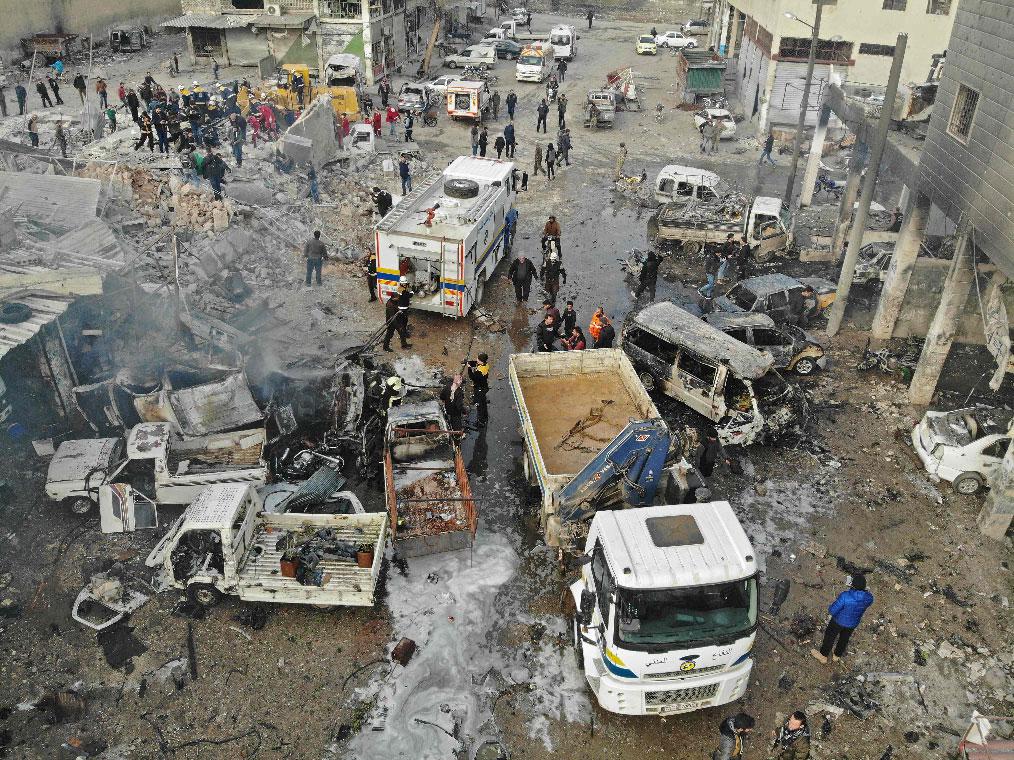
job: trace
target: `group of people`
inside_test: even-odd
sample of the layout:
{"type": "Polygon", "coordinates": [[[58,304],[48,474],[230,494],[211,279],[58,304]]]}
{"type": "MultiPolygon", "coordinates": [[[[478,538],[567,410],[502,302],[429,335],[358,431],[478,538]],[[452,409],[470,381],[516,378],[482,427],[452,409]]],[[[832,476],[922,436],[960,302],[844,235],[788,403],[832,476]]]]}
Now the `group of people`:
{"type": "Polygon", "coordinates": [[[707,282],[698,289],[701,296],[707,299],[711,299],[718,284],[726,282],[735,275],[740,279],[748,278],[752,259],[752,248],[746,236],[741,236],[738,240],[734,234],[730,233],[719,249],[710,248],[706,251],[704,269],[707,282]]]}
{"type": "Polygon", "coordinates": [[[591,319],[587,330],[592,340],[588,340],[578,322],[578,316],[572,300],[568,300],[562,313],[549,299],[544,299],[543,304],[544,317],[536,330],[535,341],[535,352],[544,352],[560,350],[572,351],[590,348],[611,348],[615,339],[615,329],[603,306],[599,306],[591,319]],[[555,346],[558,340],[561,347],[555,346]]]}
{"type": "MultiPolygon", "coordinates": [[[[484,428],[488,423],[488,403],[490,363],[488,355],[484,352],[479,352],[475,359],[468,359],[462,364],[462,368],[472,384],[472,404],[477,408],[476,421],[476,428],[484,428]]],[[[465,431],[466,409],[464,390],[465,375],[459,371],[443,383],[439,396],[448,419],[451,430],[461,435],[465,431]]]]}

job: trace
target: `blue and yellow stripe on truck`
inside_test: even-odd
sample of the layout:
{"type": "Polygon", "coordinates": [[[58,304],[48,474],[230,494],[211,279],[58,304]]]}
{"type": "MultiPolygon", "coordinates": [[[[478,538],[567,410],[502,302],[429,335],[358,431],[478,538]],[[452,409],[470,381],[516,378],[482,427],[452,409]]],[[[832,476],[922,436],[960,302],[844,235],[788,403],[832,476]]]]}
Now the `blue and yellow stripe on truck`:
{"type": "Polygon", "coordinates": [[[602,646],[603,660],[606,667],[612,674],[622,678],[637,678],[637,676],[633,671],[626,667],[622,660],[606,646],[602,646]]]}

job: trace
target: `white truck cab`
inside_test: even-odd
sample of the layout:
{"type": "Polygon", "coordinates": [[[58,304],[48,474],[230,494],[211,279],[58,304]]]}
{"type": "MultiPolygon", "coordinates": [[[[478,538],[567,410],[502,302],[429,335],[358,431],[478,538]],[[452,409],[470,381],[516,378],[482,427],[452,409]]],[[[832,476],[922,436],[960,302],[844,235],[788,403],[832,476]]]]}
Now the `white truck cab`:
{"type": "Polygon", "coordinates": [[[663,716],[719,706],[739,699],[746,690],[752,666],[751,654],[758,619],[757,564],[752,546],[728,502],[676,505],[596,512],[591,522],[581,578],[570,587],[577,611],[572,624],[573,644],[588,684],[602,708],[618,714],[663,716]]]}
{"type": "Polygon", "coordinates": [[[717,188],[720,182],[719,174],[695,167],[672,164],[662,168],[656,178],[654,194],[659,203],[702,201],[712,201],[718,198],[717,188]]]}
{"type": "Polygon", "coordinates": [[[521,52],[517,60],[516,69],[516,80],[542,83],[553,70],[555,53],[552,45],[537,42],[525,47],[521,52]]]}
{"type": "Polygon", "coordinates": [[[574,26],[566,25],[557,25],[552,28],[550,32],[549,41],[553,48],[555,58],[570,61],[577,57],[577,44],[578,36],[574,26]]]}

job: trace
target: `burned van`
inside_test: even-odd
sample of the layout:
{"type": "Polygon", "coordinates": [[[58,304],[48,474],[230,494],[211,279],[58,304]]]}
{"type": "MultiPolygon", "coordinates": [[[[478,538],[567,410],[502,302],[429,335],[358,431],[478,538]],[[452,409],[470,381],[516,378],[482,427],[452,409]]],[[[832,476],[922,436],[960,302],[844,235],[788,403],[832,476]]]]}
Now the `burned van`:
{"type": "Polygon", "coordinates": [[[773,367],[773,358],[733,338],[672,303],[664,302],[651,305],[635,315],[624,327],[620,344],[630,358],[642,382],[649,391],[657,391],[674,398],[715,423],[721,441],[725,444],[750,444],[764,430],[764,419],[759,409],[752,383],[765,375],[773,367]]]}

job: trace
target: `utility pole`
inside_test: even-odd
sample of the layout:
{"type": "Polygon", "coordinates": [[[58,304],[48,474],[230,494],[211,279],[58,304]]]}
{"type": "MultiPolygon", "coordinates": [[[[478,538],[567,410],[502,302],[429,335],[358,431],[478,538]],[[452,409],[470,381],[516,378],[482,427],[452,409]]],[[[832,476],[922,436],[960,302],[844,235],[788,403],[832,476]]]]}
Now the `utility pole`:
{"type": "Polygon", "coordinates": [[[907,34],[902,33],[897,36],[895,52],[880,117],[874,137],[870,159],[860,196],[858,210],[849,235],[835,298],[828,319],[827,334],[832,337],[837,333],[843,320],[861,244],[868,220],[870,208],[892,118],[907,42],[907,34]]]}
{"type": "MultiPolygon", "coordinates": [[[[812,32],[808,60],[807,71],[794,141],[792,161],[783,198],[784,206],[791,208],[791,204],[801,148],[802,137],[805,126],[806,115],[809,107],[809,100],[815,63],[816,52],[822,16],[822,9],[825,4],[836,4],[837,0],[813,0],[816,6],[814,23],[811,27],[812,32]]],[[[786,12],[786,17],[799,21],[805,25],[811,26],[793,14],[786,12]]]]}

